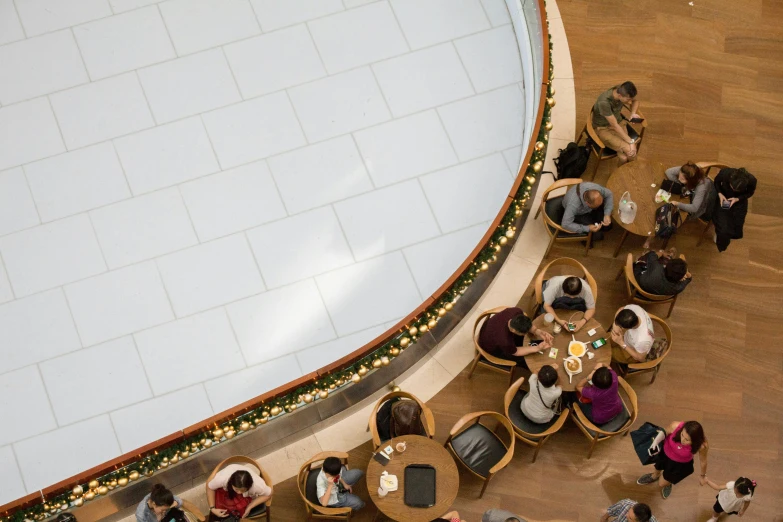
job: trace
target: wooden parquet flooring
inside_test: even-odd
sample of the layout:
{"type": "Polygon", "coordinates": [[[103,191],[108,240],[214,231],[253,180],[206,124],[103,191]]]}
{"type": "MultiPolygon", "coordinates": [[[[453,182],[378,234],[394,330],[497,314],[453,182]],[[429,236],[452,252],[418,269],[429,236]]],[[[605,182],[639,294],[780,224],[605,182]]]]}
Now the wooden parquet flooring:
{"type": "MultiPolygon", "coordinates": [[[[675,344],[654,385],[646,375],[629,380],[639,395],[640,423],[648,420],[662,425],[674,420],[700,420],[711,444],[708,475],[718,482],[748,476],[758,481],[757,496],[744,519],[755,521],[783,520],[783,350],[779,341],[783,327],[783,93],[783,0],[694,0],[692,7],[687,0],[558,0],[573,59],[577,115],[586,115],[599,92],[628,78],[636,83],[649,126],[641,155],[673,166],[687,160],[702,161],[715,160],[747,168],[760,179],[743,238],[721,255],[709,240],[696,248],[699,225],[689,223],[671,243],[687,256],[695,279],[678,301],[670,320],[675,344]]],[[[531,464],[532,449],[519,443],[513,463],[492,481],[483,499],[477,499],[481,483],[462,472],[460,494],[454,506],[468,522],[479,522],[483,510],[500,506],[534,520],[593,521],[609,503],[627,497],[649,503],[659,521],[704,521],[709,517],[716,492],[698,485],[697,473],[676,486],[671,497],[664,502],[655,486],[638,487],[634,480],[643,473],[628,437],[600,443],[590,461],[585,459],[588,442],[570,421],[541,450],[536,464],[531,464]]],[[[429,402],[437,421],[437,440],[444,441],[450,428],[464,412],[487,409],[501,411],[505,378],[479,368],[471,381],[464,372],[429,402]]],[[[618,258],[611,257],[621,232],[617,227],[585,258],[578,244],[557,244],[549,258],[568,256],[582,260],[600,284],[597,320],[608,325],[617,307],[624,303],[623,282],[614,280],[627,252],[641,253],[642,238],[629,237],[618,258]]],[[[274,520],[303,520],[305,515],[292,479],[276,486],[274,520]]],[[[369,442],[350,453],[353,466],[365,466],[370,454],[369,442]]],[[[603,183],[616,165],[609,161],[600,167],[596,180],[603,183]]],[[[371,504],[354,519],[369,522],[375,511],[371,504]]],[[[666,306],[647,308],[663,318],[666,306]]],[[[366,500],[366,488],[361,484],[356,490],[366,500]]],[[[585,122],[578,116],[576,134],[585,122]]]]}

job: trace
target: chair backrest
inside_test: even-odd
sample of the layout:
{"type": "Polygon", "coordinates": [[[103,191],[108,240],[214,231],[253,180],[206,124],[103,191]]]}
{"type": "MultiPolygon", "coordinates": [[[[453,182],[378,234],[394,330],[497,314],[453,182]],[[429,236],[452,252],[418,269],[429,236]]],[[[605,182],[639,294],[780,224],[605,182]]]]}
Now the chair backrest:
{"type": "Polygon", "coordinates": [[[474,324],[473,333],[473,340],[476,350],[485,358],[494,364],[498,365],[511,367],[517,364],[513,361],[499,358],[485,351],[479,344],[478,337],[484,321],[490,317],[506,309],[508,307],[501,306],[482,312],[477,318],[474,324]]]}
{"type": "MultiPolygon", "coordinates": [[[[559,258],[550,262],[540,271],[535,280],[535,297],[537,305],[543,304],[543,282],[549,269],[556,266],[569,266],[581,270],[582,274],[589,285],[594,299],[597,303],[598,297],[598,289],[596,281],[586,268],[586,267],[576,260],[571,258],[559,258]]],[[[579,274],[572,274],[580,276],[579,274]]]]}
{"type": "Polygon", "coordinates": [[[729,166],[722,163],[716,162],[697,162],[696,165],[705,171],[705,175],[709,178],[714,180],[715,177],[720,170],[726,168],[730,168],[729,166]],[[711,171],[715,170],[714,171],[711,176],[711,171]]]}
{"type": "Polygon", "coordinates": [[[629,419],[618,432],[618,433],[628,429],[636,422],[638,415],[638,401],[637,394],[626,380],[619,376],[618,377],[618,382],[619,386],[625,393],[630,403],[630,406],[623,401],[630,414],[630,418],[629,419]]]}
{"type": "Polygon", "coordinates": [[[328,515],[336,516],[350,514],[351,508],[331,508],[322,506],[319,501],[313,502],[308,497],[308,480],[311,471],[320,470],[324,460],[328,457],[336,457],[341,460],[342,464],[346,465],[348,461],[348,454],[344,452],[330,451],[318,453],[302,465],[297,476],[297,485],[298,491],[307,508],[308,513],[316,512],[328,515]]]}
{"type": "Polygon", "coordinates": [[[624,270],[626,285],[626,290],[629,298],[633,298],[637,294],[650,301],[656,301],[665,302],[673,299],[676,295],[660,295],[648,293],[642,289],[635,277],[633,270],[633,255],[628,253],[624,270]]]}
{"type": "Polygon", "coordinates": [[[525,379],[526,378],[522,377],[514,382],[507,390],[504,395],[504,410],[506,417],[509,417],[509,407],[513,400],[515,396],[518,392],[525,379]]]}
{"type": "Polygon", "coordinates": [[[490,468],[489,473],[492,475],[507,465],[513,457],[515,442],[514,428],[509,419],[505,416],[497,412],[491,411],[481,411],[467,414],[457,421],[450,432],[447,442],[449,444],[451,439],[475,423],[481,423],[483,418],[491,418],[498,422],[498,427],[494,431],[498,436],[499,426],[503,426],[509,441],[507,444],[499,435],[500,441],[506,449],[506,453],[495,465],[490,468]]]}
{"type": "Polygon", "coordinates": [[[429,438],[433,438],[435,434],[435,428],[434,417],[431,410],[419,399],[415,395],[402,391],[391,392],[385,395],[377,402],[370,415],[369,420],[369,427],[371,434],[374,447],[376,448],[380,446],[381,442],[377,427],[377,414],[382,405],[388,401],[396,398],[415,401],[420,407],[422,412],[420,420],[426,434],[429,438]]]}
{"type": "Polygon", "coordinates": [[[606,148],[604,143],[598,136],[593,125],[593,117],[594,111],[591,106],[585,127],[587,131],[589,137],[593,144],[593,148],[596,153],[606,148]]]}
{"type": "Polygon", "coordinates": [[[653,360],[647,362],[653,363],[653,361],[656,365],[661,363],[665,357],[669,354],[672,349],[673,343],[673,336],[672,331],[669,325],[662,319],[652,314],[648,314],[653,323],[657,323],[663,331],[667,341],[667,346],[662,354],[657,358],[653,360]]]}
{"type": "MultiPolygon", "coordinates": [[[[577,185],[584,181],[580,178],[570,178],[556,181],[546,189],[542,195],[540,212],[543,216],[544,223],[549,226],[567,234],[571,234],[571,232],[563,228],[560,223],[557,223],[549,217],[546,211],[546,203],[553,191],[566,187],[577,185]]],[[[551,232],[548,227],[547,229],[551,236],[551,232]]]]}
{"type": "MultiPolygon", "coordinates": [[[[266,471],[262,469],[260,465],[253,459],[249,457],[241,455],[235,455],[220,462],[213,470],[205,482],[205,487],[208,491],[208,485],[215,477],[218,472],[227,466],[232,464],[249,465],[255,467],[259,474],[266,484],[268,486],[272,487],[273,485],[271,478],[266,471]]],[[[271,498],[270,501],[266,503],[271,505],[271,498]]]]}

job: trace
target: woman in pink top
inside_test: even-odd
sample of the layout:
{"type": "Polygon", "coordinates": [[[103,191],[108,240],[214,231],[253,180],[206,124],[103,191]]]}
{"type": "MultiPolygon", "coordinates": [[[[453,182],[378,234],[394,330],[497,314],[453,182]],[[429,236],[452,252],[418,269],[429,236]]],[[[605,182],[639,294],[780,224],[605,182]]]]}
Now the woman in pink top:
{"type": "Polygon", "coordinates": [[[669,498],[673,486],[694,472],[693,455],[699,454],[701,473],[700,483],[703,484],[707,469],[708,444],[702,427],[696,420],[686,422],[674,422],[668,427],[663,444],[663,451],[659,453],[655,463],[655,472],[644,475],[637,480],[637,484],[644,485],[658,481],[663,499],[669,498]]]}

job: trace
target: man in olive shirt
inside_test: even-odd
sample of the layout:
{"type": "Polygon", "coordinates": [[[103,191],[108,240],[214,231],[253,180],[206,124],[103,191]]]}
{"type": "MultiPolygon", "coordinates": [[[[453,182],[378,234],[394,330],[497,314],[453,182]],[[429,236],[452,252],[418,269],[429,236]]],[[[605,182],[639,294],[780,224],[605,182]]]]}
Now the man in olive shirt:
{"type": "Polygon", "coordinates": [[[630,119],[639,118],[637,113],[639,102],[635,98],[638,92],[635,86],[630,80],[615,86],[601,94],[594,105],[592,123],[599,137],[607,147],[616,151],[621,164],[636,160],[636,141],[630,137],[623,123],[624,117],[621,112],[624,104],[631,103],[630,114],[630,119]]]}

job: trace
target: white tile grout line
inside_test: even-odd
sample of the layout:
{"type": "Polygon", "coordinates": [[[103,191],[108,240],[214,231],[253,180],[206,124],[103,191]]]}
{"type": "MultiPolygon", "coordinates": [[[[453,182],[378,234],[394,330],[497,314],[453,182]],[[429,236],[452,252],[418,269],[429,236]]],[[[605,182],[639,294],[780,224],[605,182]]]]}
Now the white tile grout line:
{"type": "MultiPolygon", "coordinates": [[[[21,17],[19,14],[18,6],[17,8],[16,4],[16,0],[12,0],[11,4],[12,4],[13,7],[19,23],[20,27],[21,28],[25,39],[29,38],[28,37],[27,32],[21,17]]],[[[21,40],[16,40],[19,41],[21,40]]],[[[13,42],[8,42],[11,43],[13,42]]]]}
{"type": "Polygon", "coordinates": [[[421,289],[417,280],[410,266],[406,255],[405,254],[404,250],[400,249],[405,265],[417,290],[419,294],[419,297],[423,303],[425,299],[424,294],[421,289]]]}
{"type": "Polygon", "coordinates": [[[26,170],[24,164],[18,167],[22,171],[22,175],[25,181],[25,185],[27,189],[37,215],[39,221],[38,225],[34,225],[33,228],[43,223],[40,212],[38,208],[38,205],[32,191],[29,181],[26,174],[26,170]]]}
{"type": "MultiPolygon", "coordinates": [[[[70,152],[69,151],[59,119],[55,110],[54,109],[53,104],[48,94],[45,97],[49,106],[52,116],[55,120],[64,150],[53,155],[48,157],[55,157],[65,153],[70,152]]],[[[34,162],[28,162],[18,166],[26,165],[34,162]]],[[[46,159],[45,157],[40,159],[46,159]]]]}
{"type": "MultiPolygon", "coordinates": [[[[93,222],[89,211],[84,213],[87,218],[96,243],[99,247],[101,254],[102,259],[104,263],[105,269],[101,274],[108,272],[111,268],[107,261],[105,254],[93,222]]],[[[98,273],[94,275],[99,275],[98,273]]]]}
{"type": "MultiPolygon", "coordinates": [[[[238,348],[244,364],[245,369],[250,367],[239,339],[227,309],[224,305],[223,307],[223,311],[227,322],[231,331],[237,347],[238,348]]],[[[208,397],[208,392],[205,386],[204,390],[208,397]]],[[[201,381],[202,384],[207,381],[201,381]]],[[[234,373],[235,370],[229,373],[234,373]]]]}
{"type": "MultiPolygon", "coordinates": [[[[333,341],[341,337],[338,332],[334,320],[330,311],[324,299],[319,285],[316,277],[311,277],[312,280],[315,285],[322,305],[327,314],[331,326],[335,337],[329,341],[333,341]]],[[[298,365],[298,358],[297,363],[298,365]]]]}
{"type": "Polygon", "coordinates": [[[13,287],[13,284],[9,275],[7,268],[3,259],[2,253],[0,250],[0,266],[2,266],[3,272],[9,285],[9,289],[11,290],[12,298],[9,302],[13,301],[17,299],[16,293],[13,287]]]}
{"type": "MultiPolygon", "coordinates": [[[[191,247],[196,246],[202,244],[190,213],[190,209],[189,209],[181,192],[181,185],[176,185],[177,193],[181,201],[186,213],[190,225],[197,242],[197,245],[191,245],[191,247]]],[[[159,255],[155,258],[160,257],[159,255]]]]}
{"type": "MultiPolygon", "coordinates": [[[[478,3],[481,10],[484,14],[486,20],[487,20],[488,24],[490,27],[494,27],[493,23],[488,14],[485,6],[483,0],[477,0],[477,4],[478,3]]],[[[504,4],[505,6],[505,2],[503,2],[504,4]]]]}
{"type": "MultiPolygon", "coordinates": [[[[162,287],[163,287],[166,297],[170,307],[170,310],[174,319],[170,321],[161,324],[169,324],[178,320],[179,319],[177,315],[171,299],[163,277],[161,272],[156,258],[151,261],[153,262],[162,287]]],[[[138,330],[137,332],[133,332],[134,334],[145,330],[138,330]]],[[[155,328],[153,326],[148,329],[155,328]]],[[[160,324],[155,326],[161,326],[160,324]]]]}
{"type": "MultiPolygon", "coordinates": [[[[198,114],[199,121],[200,121],[208,140],[213,155],[217,164],[219,171],[208,174],[189,180],[175,184],[178,186],[188,182],[188,181],[192,181],[223,172],[232,169],[223,169],[222,165],[221,165],[219,156],[216,151],[209,132],[207,127],[203,119],[203,114],[198,114]]],[[[146,193],[151,193],[161,189],[157,189],[146,193]]],[[[250,163],[239,166],[248,165],[250,163]]],[[[175,120],[178,121],[183,121],[181,120],[175,120]]],[[[233,168],[238,168],[236,167],[230,167],[233,168]]]]}
{"type": "Polygon", "coordinates": [[[180,55],[175,44],[171,35],[167,24],[164,16],[160,7],[160,3],[154,4],[160,18],[163,24],[170,43],[174,52],[175,56],[180,57],[180,55]]]}
{"type": "MultiPolygon", "coordinates": [[[[161,127],[156,117],[149,101],[138,71],[138,68],[137,70],[132,71],[144,98],[145,102],[154,125],[150,129],[161,127]]],[[[141,132],[140,130],[136,132],[141,132]]]]}
{"type": "MultiPolygon", "coordinates": [[[[150,380],[144,360],[141,355],[139,348],[134,335],[129,333],[128,337],[130,337],[135,351],[145,376],[146,381],[150,392],[151,398],[157,397],[155,395],[154,389],[150,380]]],[[[116,408],[111,411],[114,411],[118,408],[116,408]]],[[[143,400],[148,400],[147,398],[143,400]]]]}
{"type": "MultiPolygon", "coordinates": [[[[342,223],[333,202],[327,206],[330,206],[331,211],[334,216],[343,237],[352,257],[354,265],[358,263],[356,255],[345,231],[342,223]]],[[[314,277],[328,273],[339,268],[338,268],[331,270],[318,274],[314,277]]],[[[345,266],[351,266],[350,264],[345,266]]],[[[339,267],[344,268],[346,267],[339,267]]]]}
{"type": "MultiPolygon", "coordinates": [[[[368,68],[379,91],[381,95],[390,117],[391,118],[382,123],[385,123],[394,121],[399,118],[394,113],[391,108],[381,84],[378,79],[375,71],[373,66],[369,64],[368,68]]],[[[352,132],[356,132],[363,129],[357,129],[352,132]]]]}
{"type": "MultiPolygon", "coordinates": [[[[433,110],[437,116],[439,122],[444,133],[447,138],[450,145],[452,151],[457,162],[455,165],[458,165],[464,163],[460,158],[456,148],[452,140],[451,136],[442,119],[442,117],[437,107],[431,110],[433,110]]],[[[473,160],[467,160],[470,161],[475,161],[473,160]]]]}
{"type": "Polygon", "coordinates": [[[418,176],[415,178],[427,205],[429,211],[438,230],[439,234],[437,237],[442,237],[444,234],[443,230],[435,212],[431,205],[431,203],[424,187],[421,181],[421,176],[418,176]]]}
{"type": "MultiPolygon", "coordinates": [[[[220,46],[220,50],[227,66],[229,70],[233,81],[240,99],[245,100],[245,96],[237,80],[226,51],[225,49],[225,45],[220,46]]],[[[211,48],[204,53],[212,50],[211,48]]]]}
{"type": "Polygon", "coordinates": [[[292,99],[288,90],[289,89],[284,89],[284,93],[293,113],[298,124],[306,145],[303,146],[296,149],[292,149],[281,153],[290,152],[301,149],[313,143],[308,135],[305,130],[300,118],[300,116],[292,99]]]}
{"type": "Polygon", "coordinates": [[[205,396],[210,409],[211,410],[213,415],[215,414],[215,409],[212,403],[211,399],[207,390],[204,382],[199,383],[199,384],[203,390],[205,396]]]}
{"type": "Polygon", "coordinates": [[[262,26],[260,17],[259,17],[254,5],[253,4],[252,0],[248,0],[248,5],[250,6],[251,12],[252,12],[257,25],[261,34],[265,34],[266,32],[262,26]]]}
{"type": "Polygon", "coordinates": [[[407,36],[404,31],[394,8],[390,0],[387,3],[399,30],[408,49],[408,52],[415,52],[415,51],[409,42],[407,36]]]}
{"type": "Polygon", "coordinates": [[[61,425],[55,413],[49,392],[44,378],[40,368],[39,363],[35,363],[34,365],[37,372],[45,393],[50,412],[53,420],[58,429],[61,425]]]}
{"type": "Polygon", "coordinates": [[[322,56],[319,48],[313,36],[310,28],[309,23],[305,22],[302,24],[305,26],[307,33],[314,48],[315,49],[324,72],[327,77],[330,76],[329,71],[322,56]]]}
{"type": "MultiPolygon", "coordinates": [[[[264,292],[268,291],[269,287],[264,277],[263,272],[256,256],[255,250],[253,248],[248,235],[248,229],[240,233],[244,238],[253,259],[256,267],[261,278],[264,288],[264,292]]],[[[260,295],[259,293],[254,295],[260,295]]],[[[221,306],[226,306],[225,304],[221,306]]]]}
{"type": "MultiPolygon", "coordinates": [[[[129,197],[123,199],[113,203],[116,203],[130,199],[134,198],[135,196],[130,184],[126,171],[118,152],[116,145],[113,140],[108,140],[111,146],[116,158],[126,184],[128,191],[129,197]]],[[[89,210],[94,210],[102,207],[97,207],[89,210]]]]}
{"type": "MultiPolygon", "coordinates": [[[[79,350],[73,350],[76,351],[82,350],[86,347],[79,330],[79,326],[75,320],[71,305],[66,291],[63,285],[59,289],[63,296],[67,308],[78,339],[81,347],[79,350]]],[[[42,360],[49,360],[54,358],[50,357],[42,360]]],[[[40,362],[42,361],[36,361],[36,364],[40,362]]],[[[68,353],[73,353],[71,352],[65,352],[68,353]]]]}
{"type": "MultiPolygon", "coordinates": [[[[365,173],[373,189],[373,191],[379,188],[376,184],[369,167],[368,168],[367,162],[365,157],[362,153],[355,135],[355,132],[351,132],[350,135],[357,153],[361,159],[365,170],[365,173]]],[[[393,119],[389,121],[394,121],[393,119]]]]}
{"type": "MultiPolygon", "coordinates": [[[[291,214],[286,203],[281,190],[280,189],[273,171],[266,158],[259,161],[263,162],[267,169],[273,185],[279,200],[283,208],[286,216],[273,221],[279,221],[295,215],[303,213],[307,211],[302,211],[295,214],[291,214]]],[[[246,229],[247,231],[252,229],[246,229]]]]}
{"type": "Polygon", "coordinates": [[[482,94],[476,89],[473,80],[468,69],[465,65],[461,55],[458,49],[454,40],[450,41],[452,49],[453,49],[461,65],[464,72],[473,91],[474,95],[482,94]]]}
{"type": "Polygon", "coordinates": [[[116,444],[117,442],[117,447],[121,454],[123,453],[122,448],[122,446],[119,437],[118,431],[114,425],[114,424],[113,420],[111,416],[111,412],[106,412],[105,414],[107,417],[113,433],[114,433],[116,444]]]}
{"type": "Polygon", "coordinates": [[[70,27],[69,29],[75,46],[77,49],[83,67],[88,79],[87,83],[91,83],[93,80],[89,70],[87,67],[86,62],[83,56],[81,48],[80,48],[74,32],[73,27],[70,27]]]}
{"type": "Polygon", "coordinates": [[[30,491],[26,484],[25,478],[17,455],[16,454],[16,449],[13,443],[9,443],[8,446],[11,450],[14,460],[16,466],[19,473],[19,476],[22,482],[25,493],[30,494],[29,491],[30,491]]]}

